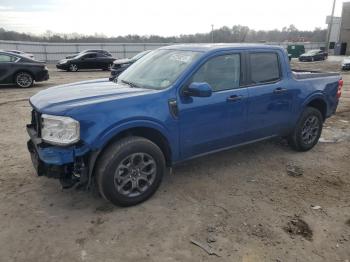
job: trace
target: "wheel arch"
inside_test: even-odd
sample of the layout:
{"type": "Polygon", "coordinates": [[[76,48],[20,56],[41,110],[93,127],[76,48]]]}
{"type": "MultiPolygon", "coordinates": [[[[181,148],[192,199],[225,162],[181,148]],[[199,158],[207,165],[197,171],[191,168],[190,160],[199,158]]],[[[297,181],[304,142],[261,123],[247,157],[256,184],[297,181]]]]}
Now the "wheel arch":
{"type": "Polygon", "coordinates": [[[90,167],[89,176],[93,176],[95,171],[96,165],[108,146],[121,139],[125,137],[132,136],[137,136],[142,137],[148,139],[154,143],[160,148],[164,155],[166,161],[166,165],[169,166],[172,164],[173,152],[168,136],[156,125],[148,124],[140,124],[130,123],[115,129],[99,139],[97,140],[102,141],[97,145],[94,146],[100,149],[95,152],[93,158],[93,163],[90,163],[90,167]]]}
{"type": "Polygon", "coordinates": [[[319,96],[309,99],[305,105],[305,107],[312,107],[320,111],[322,115],[324,121],[326,119],[327,115],[327,107],[328,107],[326,102],[323,97],[319,96]]]}

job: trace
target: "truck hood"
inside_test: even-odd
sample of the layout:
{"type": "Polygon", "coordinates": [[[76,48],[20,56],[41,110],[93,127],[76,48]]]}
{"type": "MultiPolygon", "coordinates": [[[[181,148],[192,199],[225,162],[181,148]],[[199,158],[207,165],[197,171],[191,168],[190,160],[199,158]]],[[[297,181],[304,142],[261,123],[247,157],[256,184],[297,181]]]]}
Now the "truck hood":
{"type": "Polygon", "coordinates": [[[98,79],[94,80],[80,82],[53,87],[39,92],[30,98],[30,102],[33,107],[40,112],[51,114],[64,115],[69,110],[81,106],[109,101],[134,96],[145,95],[151,93],[157,92],[157,90],[138,88],[131,88],[130,86],[122,84],[117,84],[106,79],[98,79]]]}

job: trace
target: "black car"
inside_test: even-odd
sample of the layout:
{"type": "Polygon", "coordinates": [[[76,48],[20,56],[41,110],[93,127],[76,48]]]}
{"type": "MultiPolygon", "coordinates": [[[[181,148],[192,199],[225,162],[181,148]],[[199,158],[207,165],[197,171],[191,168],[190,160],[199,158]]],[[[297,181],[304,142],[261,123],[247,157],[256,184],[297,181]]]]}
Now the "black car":
{"type": "Polygon", "coordinates": [[[44,63],[34,60],[24,56],[8,52],[0,52],[0,84],[16,84],[18,87],[25,88],[32,86],[35,82],[45,81],[49,79],[48,69],[44,63]]]}
{"type": "Polygon", "coordinates": [[[98,53],[106,55],[104,56],[108,56],[112,57],[112,55],[107,51],[99,49],[87,49],[89,50],[84,50],[80,52],[73,55],[67,56],[66,59],[74,58],[75,57],[81,54],[86,53],[98,53]]]}
{"type": "Polygon", "coordinates": [[[318,50],[320,49],[316,50],[311,50],[299,56],[299,61],[304,62],[310,61],[309,62],[324,60],[327,59],[328,55],[328,53],[322,50],[318,50]]]}
{"type": "Polygon", "coordinates": [[[109,78],[110,81],[112,81],[118,76],[126,69],[132,64],[147,54],[153,50],[146,50],[138,54],[131,58],[121,59],[115,60],[111,69],[111,74],[109,78]]]}
{"type": "Polygon", "coordinates": [[[70,59],[66,59],[60,60],[56,66],[59,69],[68,71],[72,71],[74,72],[79,70],[80,69],[95,69],[110,70],[115,59],[115,58],[108,56],[98,52],[92,52],[88,53],[84,53],[80,54],[77,56],[70,59]]]}

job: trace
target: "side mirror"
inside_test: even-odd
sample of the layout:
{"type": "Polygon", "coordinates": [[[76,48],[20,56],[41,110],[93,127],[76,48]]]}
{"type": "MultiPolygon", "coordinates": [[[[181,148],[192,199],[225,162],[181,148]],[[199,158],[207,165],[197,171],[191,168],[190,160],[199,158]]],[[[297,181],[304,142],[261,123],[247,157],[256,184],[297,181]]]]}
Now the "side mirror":
{"type": "Polygon", "coordinates": [[[210,97],[212,94],[212,89],[210,85],[208,83],[204,82],[193,82],[184,90],[184,94],[188,96],[199,97],[210,97]]]}

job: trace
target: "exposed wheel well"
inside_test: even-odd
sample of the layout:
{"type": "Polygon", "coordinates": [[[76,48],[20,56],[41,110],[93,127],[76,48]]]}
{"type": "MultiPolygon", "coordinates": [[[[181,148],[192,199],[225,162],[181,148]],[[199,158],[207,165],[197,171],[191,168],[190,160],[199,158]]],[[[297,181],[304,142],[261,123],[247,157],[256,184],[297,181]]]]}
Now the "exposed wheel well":
{"type": "Polygon", "coordinates": [[[324,120],[326,119],[327,109],[327,105],[324,100],[320,99],[315,99],[308,103],[307,107],[312,107],[320,111],[323,117],[323,121],[324,120]]]}
{"type": "Polygon", "coordinates": [[[162,151],[164,155],[166,161],[166,165],[169,166],[171,165],[172,155],[170,146],[168,140],[157,130],[152,128],[140,127],[135,127],[137,128],[133,128],[125,130],[120,133],[114,137],[107,143],[102,151],[115,141],[128,136],[136,136],[143,137],[150,140],[151,141],[157,145],[162,151]]]}

